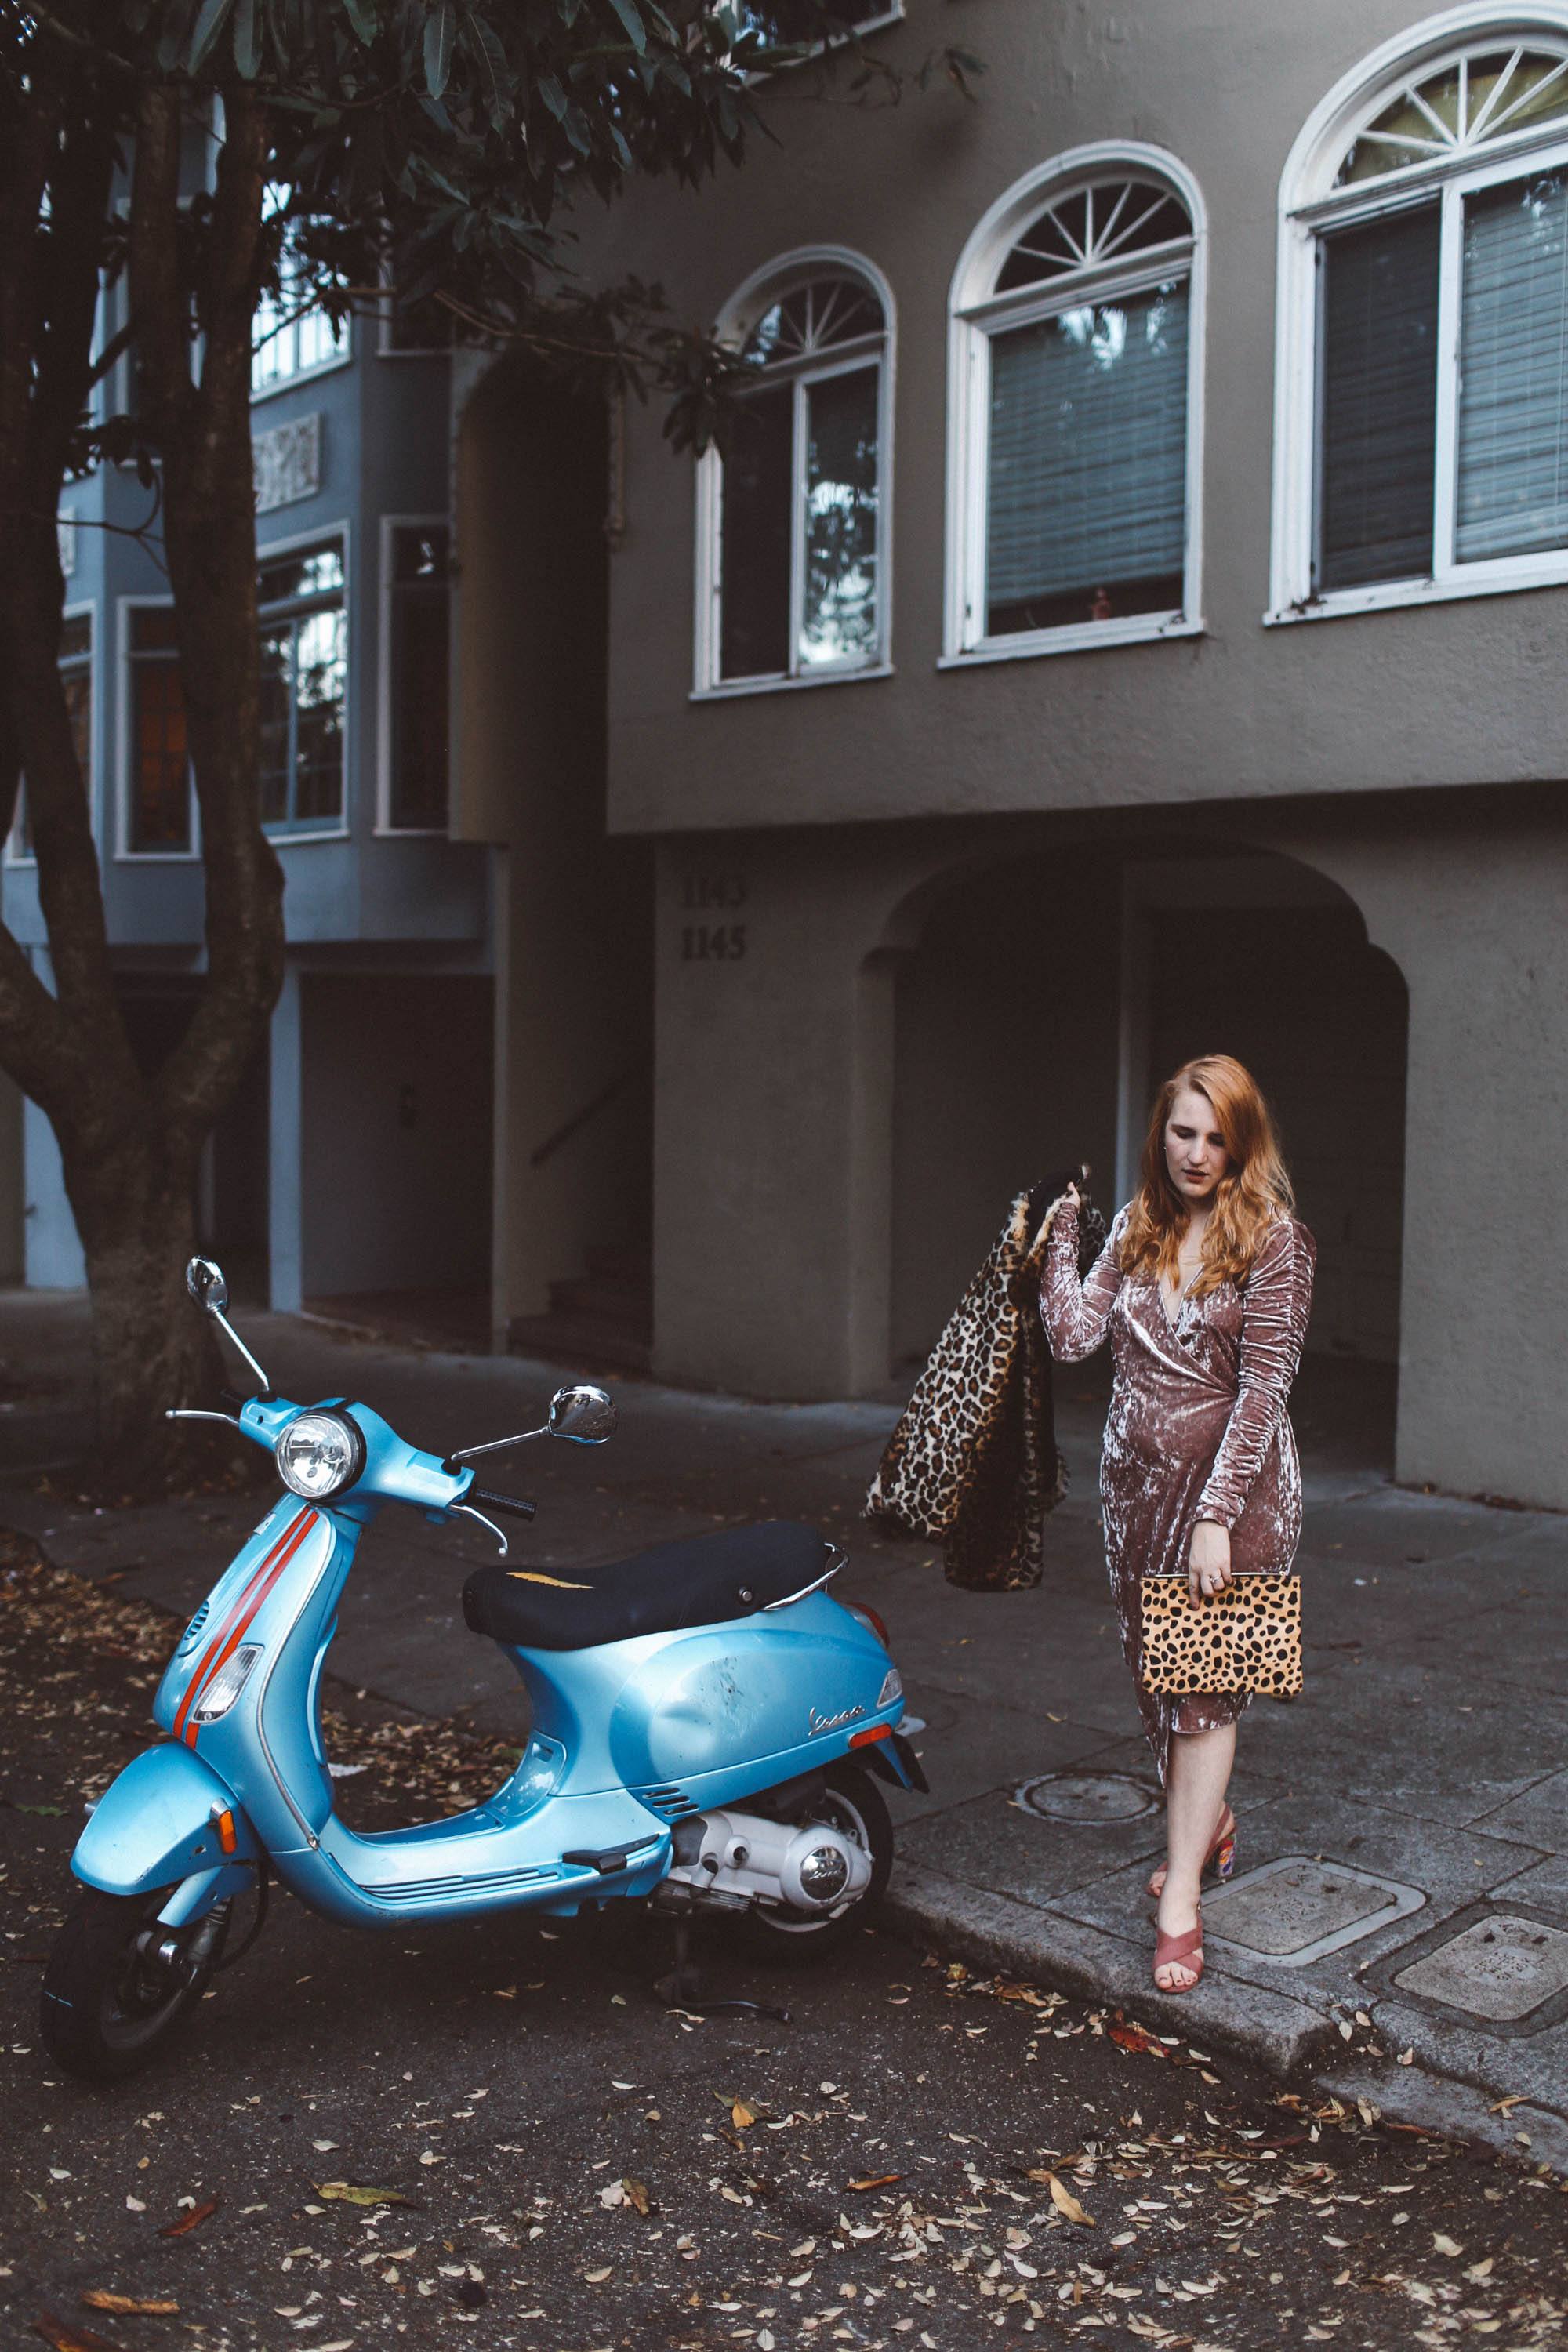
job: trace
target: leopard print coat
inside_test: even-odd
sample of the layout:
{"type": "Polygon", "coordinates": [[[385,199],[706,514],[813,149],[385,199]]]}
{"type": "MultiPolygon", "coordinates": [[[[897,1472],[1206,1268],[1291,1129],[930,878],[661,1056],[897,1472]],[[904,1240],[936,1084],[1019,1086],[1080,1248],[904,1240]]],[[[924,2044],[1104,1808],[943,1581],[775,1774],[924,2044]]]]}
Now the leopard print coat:
{"type": "MultiPolygon", "coordinates": [[[[1041,1580],[1044,1520],[1067,1491],[1066,1466],[1055,1443],[1050,1362],[1037,1308],[1039,1273],[1051,1223],[1040,1218],[1070,1180],[1065,1176],[1018,1195],[1002,1232],[946,1326],[889,1442],[864,1507],[865,1516],[902,1533],[942,1543],[946,1580],[970,1591],[1028,1589],[1041,1580]]],[[[1103,1223],[1088,1204],[1079,1227],[1090,1264],[1103,1236],[1103,1223]]]]}

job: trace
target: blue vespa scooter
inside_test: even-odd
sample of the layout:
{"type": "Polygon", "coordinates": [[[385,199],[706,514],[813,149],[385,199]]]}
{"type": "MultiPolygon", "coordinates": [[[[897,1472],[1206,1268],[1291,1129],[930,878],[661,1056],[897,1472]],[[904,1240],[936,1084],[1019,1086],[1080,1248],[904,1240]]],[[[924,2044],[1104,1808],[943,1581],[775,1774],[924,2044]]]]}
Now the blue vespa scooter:
{"type": "Polygon", "coordinates": [[[831,1951],[852,1931],[888,1880],[893,1832],[872,1772],[904,1788],[927,1784],[905,1737],[901,1680],[874,1612],[827,1596],[843,1555],[808,1526],[777,1521],[659,1544],[631,1559],[567,1576],[497,1564],[472,1572],[462,1593],[467,1623],[501,1644],[515,1663],[531,1706],[531,1737],[511,1776],[481,1805],[447,1819],[365,1836],[338,1821],[320,1724],[319,1688],[341,1595],[364,1530],[389,1501],[420,1510],[430,1521],[479,1520],[509,1549],[492,1512],[532,1518],[534,1504],[477,1486],[473,1458],[545,1434],[596,1444],[612,1433],[616,1410],[605,1391],[582,1384],[556,1391],[544,1427],[440,1457],[408,1445],[374,1410],[342,1399],[305,1408],[279,1398],[226,1318],[227,1288],[217,1265],[198,1257],[186,1269],[187,1288],[243,1355],[258,1387],[211,1414],[271,1451],[286,1493],[243,1546],[183,1633],[153,1702],[163,1739],[133,1759],[91,1811],[70,1865],[83,1889],[57,1938],[43,1981],[41,2031],[51,2055],[72,2073],[99,2081],[130,2075],[152,2060],[220,1966],[230,1964],[259,1932],[269,1869],[308,1906],[347,1926],[382,1927],[512,1910],[566,1916],[613,1898],[642,1898],[675,1917],[680,1967],[692,1915],[726,1911],[773,1957],[831,1951]],[[226,1956],[233,1915],[250,1897],[256,1912],[244,1941],[226,1956]]]}

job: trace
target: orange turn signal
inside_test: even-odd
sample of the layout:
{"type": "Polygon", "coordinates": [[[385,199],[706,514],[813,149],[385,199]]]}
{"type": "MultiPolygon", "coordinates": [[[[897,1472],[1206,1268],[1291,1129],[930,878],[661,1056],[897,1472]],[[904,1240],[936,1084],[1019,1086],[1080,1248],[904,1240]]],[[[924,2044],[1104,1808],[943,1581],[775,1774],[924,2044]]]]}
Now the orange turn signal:
{"type": "Polygon", "coordinates": [[[237,1840],[233,1811],[226,1808],[216,1812],[215,1816],[221,1849],[225,1855],[231,1855],[237,1851],[237,1840]]]}
{"type": "Polygon", "coordinates": [[[848,1743],[850,1748],[857,1748],[891,1737],[892,1726],[884,1723],[868,1727],[853,1734],[848,1743]]]}

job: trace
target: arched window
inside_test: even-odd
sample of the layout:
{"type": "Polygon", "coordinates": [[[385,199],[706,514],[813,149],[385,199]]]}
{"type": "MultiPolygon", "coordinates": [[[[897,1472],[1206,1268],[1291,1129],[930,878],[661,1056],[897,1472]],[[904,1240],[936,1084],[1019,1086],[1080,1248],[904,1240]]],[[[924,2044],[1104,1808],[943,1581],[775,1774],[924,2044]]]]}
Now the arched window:
{"type": "Polygon", "coordinates": [[[951,660],[1068,650],[1191,630],[1199,625],[1198,535],[1202,236],[1195,188],[1171,158],[1142,147],[1081,149],[1032,173],[994,205],[971,238],[953,279],[950,355],[951,496],[945,655],[951,660]]]}
{"type": "Polygon", "coordinates": [[[1327,99],[1296,144],[1282,190],[1273,619],[1289,619],[1568,579],[1568,8],[1555,6],[1490,20],[1472,6],[1379,52],[1327,99]]]}
{"type": "Polygon", "coordinates": [[[710,447],[699,467],[699,562],[696,691],[713,692],[855,676],[887,667],[890,300],[882,280],[862,260],[827,249],[813,249],[770,267],[732,298],[719,331],[733,341],[752,380],[739,394],[724,457],[710,447]]]}

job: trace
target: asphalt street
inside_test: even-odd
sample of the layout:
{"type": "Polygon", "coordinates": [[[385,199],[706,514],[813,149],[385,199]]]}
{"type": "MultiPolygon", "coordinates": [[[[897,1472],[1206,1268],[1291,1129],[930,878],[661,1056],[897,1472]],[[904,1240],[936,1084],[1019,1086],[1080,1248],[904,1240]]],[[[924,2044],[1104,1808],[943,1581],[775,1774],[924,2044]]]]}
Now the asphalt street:
{"type": "MultiPolygon", "coordinates": [[[[1374,2109],[1268,2078],[1138,2015],[992,1975],[874,1928],[826,1970],[763,1971],[716,1937],[704,1941],[702,2000],[670,2008],[652,1990],[669,1958],[668,1932],[640,1912],[354,1937],[279,1900],[254,1953],[218,1979],[178,2043],[142,2078],[106,2092],[60,2077],[36,2032],[39,1967],[63,1908],[79,1806],[135,1750],[173,1625],[151,1605],[74,1577],[13,1537],[0,1563],[0,2032],[7,2056],[0,2183],[0,2344],[147,2352],[186,2342],[221,2352],[466,2342],[482,2352],[689,2352],[822,2345],[954,2352],[1015,2338],[1249,2352],[1287,2340],[1387,2348],[1494,2338],[1513,2352],[1567,2341],[1568,2197],[1522,2147],[1507,2156],[1383,2122],[1374,2109]],[[759,2015],[710,2005],[728,1995],[763,2003],[759,2015]]],[[[376,1827],[468,1801],[506,1769],[500,1741],[331,1688],[326,1729],[350,1817],[376,1827]]]]}

